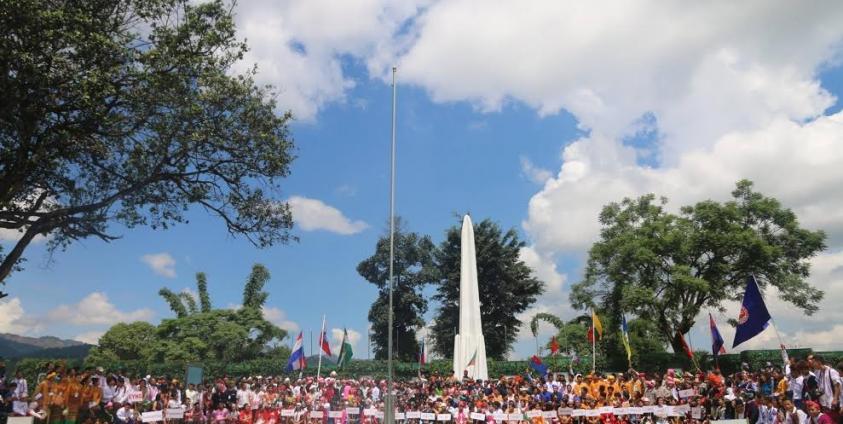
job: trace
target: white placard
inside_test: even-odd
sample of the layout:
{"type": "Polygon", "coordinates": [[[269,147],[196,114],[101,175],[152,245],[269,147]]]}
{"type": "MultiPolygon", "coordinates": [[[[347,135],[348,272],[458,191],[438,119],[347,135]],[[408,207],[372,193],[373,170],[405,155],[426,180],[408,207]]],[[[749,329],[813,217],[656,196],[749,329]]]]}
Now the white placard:
{"type": "Polygon", "coordinates": [[[24,416],[28,415],[29,411],[29,406],[28,402],[24,401],[12,401],[12,413],[24,416]]]}
{"type": "Polygon", "coordinates": [[[687,390],[682,390],[678,391],[678,393],[679,397],[683,399],[686,398],[694,396],[694,394],[695,394],[693,389],[685,389],[687,390]]]}
{"type": "Polygon", "coordinates": [[[374,416],[376,411],[377,410],[373,409],[369,408],[371,409],[364,409],[363,411],[363,415],[366,416],[374,416]]]}
{"type": "Polygon", "coordinates": [[[405,420],[405,413],[401,412],[396,412],[395,415],[395,419],[398,420],[405,420]]]}
{"type": "Polygon", "coordinates": [[[641,415],[643,412],[643,408],[641,407],[629,407],[631,408],[627,408],[630,415],[641,415]]]}
{"type": "Polygon", "coordinates": [[[558,411],[560,416],[569,416],[573,415],[574,409],[570,408],[560,408],[558,411]]]}
{"type": "Polygon", "coordinates": [[[574,417],[580,417],[585,416],[585,410],[583,409],[574,409],[572,415],[574,417]]]}
{"type": "Polygon", "coordinates": [[[419,411],[407,411],[405,414],[407,419],[420,419],[421,417],[421,412],[419,411]]]}
{"type": "Polygon", "coordinates": [[[660,417],[667,417],[668,415],[668,411],[667,407],[661,406],[656,406],[654,409],[654,415],[660,417]]]}
{"type": "Polygon", "coordinates": [[[328,413],[328,417],[331,418],[342,418],[343,414],[343,411],[329,411],[328,413]]]}
{"type": "Polygon", "coordinates": [[[612,414],[613,412],[613,407],[609,406],[599,407],[599,412],[601,415],[604,414],[612,414]]]}
{"type": "Polygon", "coordinates": [[[281,412],[281,417],[294,417],[295,415],[295,410],[293,409],[282,409],[281,412]]]}
{"type": "Polygon", "coordinates": [[[383,420],[384,418],[384,412],[382,411],[376,411],[374,415],[377,419],[383,420]]]}
{"type": "Polygon", "coordinates": [[[511,414],[508,414],[507,419],[509,421],[520,421],[524,419],[524,414],[522,413],[515,413],[511,414]]]}
{"type": "Polygon", "coordinates": [[[475,412],[473,412],[470,414],[470,418],[473,420],[484,421],[486,420],[486,416],[484,414],[475,412]]]}
{"type": "Polygon", "coordinates": [[[312,419],[322,419],[324,414],[323,415],[323,411],[312,411],[309,413],[309,417],[312,419]]]}
{"type": "Polygon", "coordinates": [[[347,407],[345,410],[348,415],[359,415],[360,411],[360,408],[358,407],[347,407]]]}
{"type": "Polygon", "coordinates": [[[161,410],[157,411],[155,411],[145,412],[141,414],[142,422],[148,422],[163,421],[163,415],[161,410]]]}
{"type": "Polygon", "coordinates": [[[185,409],[183,408],[168,408],[166,411],[166,417],[169,419],[183,419],[184,417],[185,409]]]}
{"type": "Polygon", "coordinates": [[[26,417],[16,417],[10,416],[8,417],[7,418],[7,424],[33,424],[34,421],[34,417],[30,416],[26,417]]]}
{"type": "Polygon", "coordinates": [[[623,416],[628,415],[628,408],[622,407],[620,408],[615,408],[614,411],[614,415],[623,416]]]}
{"type": "Polygon", "coordinates": [[[135,391],[128,394],[127,402],[134,403],[142,402],[143,400],[143,393],[138,391],[135,391]]]}
{"type": "Polygon", "coordinates": [[[542,416],[546,419],[553,419],[557,417],[557,415],[555,411],[543,411],[542,416]]]}
{"type": "Polygon", "coordinates": [[[601,412],[597,409],[590,409],[585,411],[585,416],[588,417],[599,417],[600,413],[601,412]]]}
{"type": "Polygon", "coordinates": [[[436,419],[436,414],[434,413],[428,413],[422,412],[420,416],[420,417],[422,420],[431,421],[435,421],[436,419]]]}
{"type": "Polygon", "coordinates": [[[678,414],[686,414],[690,412],[690,405],[686,404],[680,404],[682,405],[677,405],[673,407],[674,411],[678,414]]]}
{"type": "Polygon", "coordinates": [[[493,415],[493,419],[498,422],[505,421],[507,418],[507,414],[503,413],[494,413],[493,415]]]}
{"type": "Polygon", "coordinates": [[[643,407],[642,408],[642,413],[646,414],[649,413],[655,413],[656,409],[656,406],[652,405],[647,405],[643,407]]]}
{"type": "Polygon", "coordinates": [[[451,419],[451,414],[437,414],[436,416],[436,420],[439,421],[450,421],[451,419]]]}
{"type": "Polygon", "coordinates": [[[692,407],[691,410],[691,417],[694,419],[702,419],[702,408],[700,407],[692,407]]]}
{"type": "Polygon", "coordinates": [[[529,418],[534,418],[541,417],[542,415],[542,411],[538,410],[531,410],[527,412],[526,415],[529,418]]]}

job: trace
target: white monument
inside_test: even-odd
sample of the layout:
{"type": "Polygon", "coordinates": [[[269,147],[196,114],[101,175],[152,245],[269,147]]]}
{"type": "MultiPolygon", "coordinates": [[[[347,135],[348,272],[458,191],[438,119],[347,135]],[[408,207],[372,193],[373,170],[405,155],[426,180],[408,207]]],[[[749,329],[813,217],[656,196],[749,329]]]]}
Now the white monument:
{"type": "Polygon", "coordinates": [[[459,311],[459,330],[454,343],[454,359],[453,366],[456,378],[462,378],[465,370],[472,379],[488,380],[488,375],[484,337],[482,331],[474,237],[473,226],[469,215],[464,215],[461,233],[461,261],[459,311]]]}

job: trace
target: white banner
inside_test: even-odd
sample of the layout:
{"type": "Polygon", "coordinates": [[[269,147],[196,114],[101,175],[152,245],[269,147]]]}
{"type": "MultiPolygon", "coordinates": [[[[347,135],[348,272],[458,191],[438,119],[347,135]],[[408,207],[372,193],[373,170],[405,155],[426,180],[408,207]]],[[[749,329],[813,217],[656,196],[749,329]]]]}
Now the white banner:
{"type": "Polygon", "coordinates": [[[158,410],[160,411],[155,411],[145,412],[141,414],[142,422],[148,422],[163,421],[163,416],[162,411],[158,410]]]}
{"type": "Polygon", "coordinates": [[[291,417],[295,416],[295,410],[293,409],[282,409],[281,412],[281,416],[284,417],[291,417]]]}
{"type": "Polygon", "coordinates": [[[360,408],[358,407],[350,407],[346,408],[346,413],[350,415],[359,415],[360,411],[360,408]]]}
{"type": "Polygon", "coordinates": [[[436,419],[438,421],[450,421],[451,419],[451,414],[437,414],[436,419]]]}
{"type": "Polygon", "coordinates": [[[541,417],[542,415],[542,411],[538,410],[531,410],[527,412],[526,415],[529,418],[534,418],[541,417]]]}
{"type": "Polygon", "coordinates": [[[436,419],[436,414],[432,413],[427,413],[423,412],[420,414],[420,418],[423,420],[430,421],[435,421],[436,419]]]}
{"type": "Polygon", "coordinates": [[[486,420],[486,416],[484,414],[475,412],[473,412],[470,414],[470,418],[473,420],[485,421],[486,420]]]}
{"type": "Polygon", "coordinates": [[[507,414],[503,413],[494,413],[493,416],[494,420],[498,422],[505,421],[507,418],[507,414]]]}
{"type": "Polygon", "coordinates": [[[183,408],[167,408],[165,416],[169,419],[183,419],[184,417],[185,409],[183,408]]]}
{"type": "Polygon", "coordinates": [[[324,414],[323,415],[323,411],[310,411],[309,416],[309,418],[314,419],[322,419],[324,414]]]}
{"type": "Polygon", "coordinates": [[[331,418],[342,418],[343,414],[343,411],[329,411],[328,413],[328,417],[331,418]]]}
{"type": "Polygon", "coordinates": [[[685,389],[687,390],[682,390],[678,391],[678,393],[679,397],[683,399],[686,398],[694,396],[694,394],[695,394],[693,389],[685,389]]]}
{"type": "Polygon", "coordinates": [[[542,414],[543,418],[548,419],[553,419],[557,417],[557,415],[555,411],[543,411],[542,414]]]}
{"type": "Polygon", "coordinates": [[[421,412],[417,411],[409,411],[405,413],[407,419],[420,419],[421,417],[421,412]]]}
{"type": "Polygon", "coordinates": [[[405,420],[405,413],[401,412],[396,412],[395,417],[396,420],[405,420]]]}

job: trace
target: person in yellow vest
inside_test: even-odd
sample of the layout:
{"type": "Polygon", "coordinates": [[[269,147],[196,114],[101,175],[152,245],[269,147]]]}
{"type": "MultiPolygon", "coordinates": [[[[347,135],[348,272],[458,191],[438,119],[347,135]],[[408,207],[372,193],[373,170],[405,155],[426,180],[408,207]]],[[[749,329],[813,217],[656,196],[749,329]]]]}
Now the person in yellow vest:
{"type": "Polygon", "coordinates": [[[61,372],[55,374],[47,386],[48,393],[44,400],[47,403],[49,411],[48,416],[48,424],[59,424],[64,420],[65,398],[66,395],[65,388],[61,372]]]}
{"type": "Polygon", "coordinates": [[[64,390],[64,404],[66,413],[65,416],[65,424],[75,424],[78,418],[80,410],[82,406],[83,389],[75,370],[71,369],[68,373],[67,377],[63,380],[64,390]]]}

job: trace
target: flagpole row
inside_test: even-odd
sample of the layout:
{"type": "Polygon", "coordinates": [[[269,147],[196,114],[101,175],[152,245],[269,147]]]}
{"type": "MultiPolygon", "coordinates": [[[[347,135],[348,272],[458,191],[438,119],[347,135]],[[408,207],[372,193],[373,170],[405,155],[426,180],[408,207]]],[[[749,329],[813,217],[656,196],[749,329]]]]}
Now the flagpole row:
{"type": "Polygon", "coordinates": [[[325,327],[325,323],[326,317],[324,313],[319,338],[319,355],[317,371],[317,380],[320,376],[321,370],[322,355],[323,349],[322,347],[324,343],[325,327]]]}

